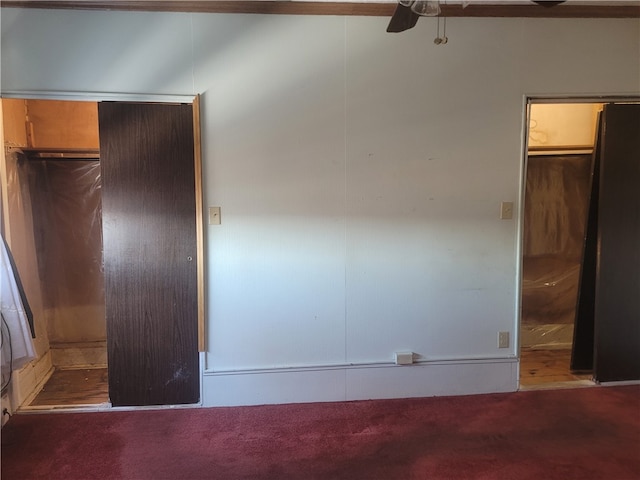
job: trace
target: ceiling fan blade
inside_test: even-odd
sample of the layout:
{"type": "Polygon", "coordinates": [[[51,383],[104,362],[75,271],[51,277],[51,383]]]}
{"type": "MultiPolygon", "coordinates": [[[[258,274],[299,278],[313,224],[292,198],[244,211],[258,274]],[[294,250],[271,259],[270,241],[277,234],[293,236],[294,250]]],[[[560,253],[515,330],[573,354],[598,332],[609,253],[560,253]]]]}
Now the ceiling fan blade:
{"type": "Polygon", "coordinates": [[[532,0],[534,4],[535,3],[542,6],[549,7],[557,5],[565,2],[567,0],[532,0]]]}
{"type": "Polygon", "coordinates": [[[396,33],[404,31],[414,27],[419,19],[419,15],[414,12],[413,11],[410,6],[406,6],[401,4],[398,4],[388,26],[386,31],[396,33]]]}

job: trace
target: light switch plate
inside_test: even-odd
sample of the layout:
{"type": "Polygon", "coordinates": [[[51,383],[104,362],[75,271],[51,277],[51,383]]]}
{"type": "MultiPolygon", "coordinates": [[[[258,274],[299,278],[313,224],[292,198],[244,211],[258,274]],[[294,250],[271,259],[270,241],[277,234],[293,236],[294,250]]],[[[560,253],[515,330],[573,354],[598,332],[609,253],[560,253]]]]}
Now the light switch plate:
{"type": "Polygon", "coordinates": [[[209,207],[209,225],[220,225],[221,223],[221,211],[220,207],[209,207]]]}
{"type": "Polygon", "coordinates": [[[513,202],[502,202],[501,205],[500,218],[503,219],[512,219],[513,217],[513,202]]]}

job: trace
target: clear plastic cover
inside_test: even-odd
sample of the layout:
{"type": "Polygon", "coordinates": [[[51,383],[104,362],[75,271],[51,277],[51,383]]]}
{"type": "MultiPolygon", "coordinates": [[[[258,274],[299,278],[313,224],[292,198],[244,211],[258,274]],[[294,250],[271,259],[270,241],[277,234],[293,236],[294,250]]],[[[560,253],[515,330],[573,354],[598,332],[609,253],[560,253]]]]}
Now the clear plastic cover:
{"type": "Polygon", "coordinates": [[[573,324],[574,320],[580,269],[580,264],[576,262],[565,261],[551,256],[524,258],[522,292],[522,320],[524,324],[573,324]]]}
{"type": "Polygon", "coordinates": [[[4,234],[11,251],[29,305],[33,314],[35,337],[34,342],[37,355],[43,355],[49,348],[48,336],[46,334],[46,321],[43,309],[43,302],[34,237],[31,199],[29,191],[26,156],[17,150],[8,150],[5,155],[7,182],[6,187],[7,191],[8,215],[4,234]]]}
{"type": "Polygon", "coordinates": [[[521,325],[521,342],[522,346],[537,345],[571,345],[572,335],[578,292],[587,210],[589,198],[591,155],[548,155],[529,157],[525,195],[523,246],[521,325]]]}
{"type": "Polygon", "coordinates": [[[48,335],[50,343],[86,342],[104,341],[106,337],[106,324],[104,308],[104,289],[102,247],[100,163],[96,160],[46,160],[29,160],[24,165],[28,170],[29,186],[33,211],[33,218],[38,267],[42,284],[43,302],[46,313],[48,335]]]}

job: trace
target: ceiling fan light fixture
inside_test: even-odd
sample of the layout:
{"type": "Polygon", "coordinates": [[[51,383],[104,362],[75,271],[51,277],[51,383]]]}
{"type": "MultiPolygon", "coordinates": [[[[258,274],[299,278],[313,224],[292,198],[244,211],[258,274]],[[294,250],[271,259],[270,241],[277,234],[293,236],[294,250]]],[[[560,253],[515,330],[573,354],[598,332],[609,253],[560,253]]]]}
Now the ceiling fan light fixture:
{"type": "Polygon", "coordinates": [[[421,16],[437,16],[441,14],[440,4],[440,0],[417,0],[411,5],[411,9],[417,14],[421,16]]]}

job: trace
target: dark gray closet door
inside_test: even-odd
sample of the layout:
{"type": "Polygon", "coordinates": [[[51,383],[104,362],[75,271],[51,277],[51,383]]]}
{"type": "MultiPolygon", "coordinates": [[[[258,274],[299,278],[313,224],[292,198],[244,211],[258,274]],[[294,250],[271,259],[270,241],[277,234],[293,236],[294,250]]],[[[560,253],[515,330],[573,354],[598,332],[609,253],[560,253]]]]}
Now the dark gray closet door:
{"type": "Polygon", "coordinates": [[[595,341],[594,374],[596,380],[602,382],[640,379],[640,105],[630,104],[611,104],[604,107],[598,221],[598,259],[595,304],[595,341]]]}
{"type": "Polygon", "coordinates": [[[103,233],[110,400],[114,406],[178,404],[196,403],[199,399],[199,372],[197,336],[197,282],[193,112],[191,105],[114,103],[99,103],[100,149],[102,177],[103,233]]]}
{"type": "Polygon", "coordinates": [[[572,371],[583,372],[592,372],[594,363],[595,300],[598,250],[598,210],[600,175],[602,128],[602,116],[598,114],[596,139],[592,156],[590,191],[586,226],[583,246],[583,250],[574,325],[574,332],[570,367],[572,371]]]}

